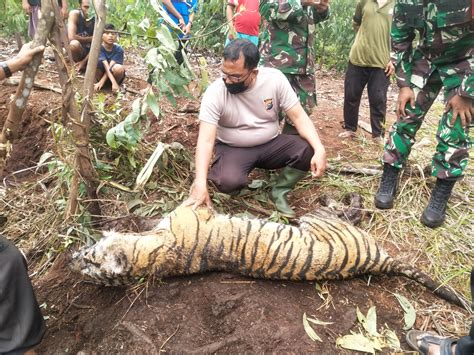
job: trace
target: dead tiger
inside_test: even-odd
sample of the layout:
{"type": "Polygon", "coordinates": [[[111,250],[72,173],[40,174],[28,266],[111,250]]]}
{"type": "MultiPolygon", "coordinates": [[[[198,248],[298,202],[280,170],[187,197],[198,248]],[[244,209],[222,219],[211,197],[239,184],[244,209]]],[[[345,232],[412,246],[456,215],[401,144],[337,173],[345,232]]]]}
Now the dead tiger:
{"type": "Polygon", "coordinates": [[[445,300],[460,306],[465,306],[465,301],[454,293],[433,280],[426,274],[409,265],[396,261],[380,248],[369,234],[337,218],[323,213],[301,217],[299,227],[258,219],[250,219],[217,214],[206,208],[192,209],[188,207],[178,207],[160,222],[153,231],[138,234],[110,232],[104,232],[105,237],[96,244],[76,252],[72,258],[72,268],[90,281],[111,286],[129,284],[151,273],[160,278],[214,271],[223,271],[239,273],[250,277],[289,280],[315,280],[342,279],[364,274],[389,274],[405,276],[423,285],[445,300]]]}

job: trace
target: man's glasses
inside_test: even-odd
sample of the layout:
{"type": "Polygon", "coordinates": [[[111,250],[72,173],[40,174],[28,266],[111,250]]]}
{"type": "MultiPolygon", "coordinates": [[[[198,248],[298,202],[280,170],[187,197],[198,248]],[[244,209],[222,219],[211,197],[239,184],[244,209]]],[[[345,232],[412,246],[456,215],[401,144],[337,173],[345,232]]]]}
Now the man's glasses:
{"type": "Polygon", "coordinates": [[[227,80],[233,83],[243,82],[244,81],[248,78],[252,71],[247,72],[249,73],[243,75],[239,74],[229,74],[222,72],[221,73],[222,79],[224,80],[228,79],[227,80]]]}

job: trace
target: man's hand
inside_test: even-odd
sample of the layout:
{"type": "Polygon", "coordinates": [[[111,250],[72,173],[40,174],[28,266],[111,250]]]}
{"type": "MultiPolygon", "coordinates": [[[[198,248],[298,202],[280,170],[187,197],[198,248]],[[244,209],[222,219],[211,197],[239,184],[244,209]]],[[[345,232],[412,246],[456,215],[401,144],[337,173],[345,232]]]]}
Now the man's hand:
{"type": "Polygon", "coordinates": [[[329,0],[320,0],[318,4],[317,2],[315,5],[315,9],[316,7],[317,12],[321,13],[327,11],[327,10],[329,6],[329,0]]]}
{"type": "Polygon", "coordinates": [[[186,25],[184,20],[181,16],[178,20],[178,27],[180,27],[184,32],[184,29],[186,25]]]}
{"type": "Polygon", "coordinates": [[[187,22],[189,23],[184,27],[183,31],[185,35],[189,35],[191,32],[191,28],[192,24],[191,22],[187,22]]]}
{"type": "Polygon", "coordinates": [[[183,202],[182,206],[192,206],[193,209],[195,209],[204,203],[208,206],[206,207],[212,208],[212,203],[207,189],[207,185],[198,184],[197,185],[195,181],[191,189],[191,193],[189,198],[183,202]]]}
{"type": "Polygon", "coordinates": [[[31,15],[32,10],[30,5],[29,4],[27,0],[23,0],[22,3],[22,7],[25,13],[29,15],[30,13],[31,15]]]}
{"type": "Polygon", "coordinates": [[[472,117],[474,113],[473,107],[473,103],[472,99],[463,97],[457,94],[456,93],[447,103],[445,109],[445,113],[451,110],[454,111],[450,123],[453,127],[459,114],[461,121],[462,127],[467,128],[472,121],[472,117]]]}
{"type": "Polygon", "coordinates": [[[21,50],[15,58],[17,61],[18,69],[16,70],[23,70],[31,61],[35,55],[43,52],[45,47],[43,45],[36,47],[32,49],[31,46],[31,42],[22,46],[21,50]]]}
{"type": "Polygon", "coordinates": [[[104,84],[104,83],[102,80],[94,84],[94,90],[96,91],[100,91],[102,88],[104,84]]]}
{"type": "Polygon", "coordinates": [[[120,90],[120,86],[116,83],[112,83],[112,91],[114,92],[118,92],[120,90]]]}
{"type": "Polygon", "coordinates": [[[317,177],[315,178],[321,177],[326,169],[327,161],[326,156],[326,152],[323,146],[321,148],[316,150],[311,160],[311,173],[312,177],[317,177]]]}
{"type": "Polygon", "coordinates": [[[397,103],[396,114],[398,119],[399,118],[407,115],[406,114],[405,108],[408,102],[413,109],[415,106],[415,96],[413,90],[409,87],[401,87],[399,93],[397,103]]]}
{"type": "Polygon", "coordinates": [[[392,76],[395,72],[395,68],[392,62],[390,61],[389,61],[386,66],[385,69],[386,76],[388,77],[392,76]]]}

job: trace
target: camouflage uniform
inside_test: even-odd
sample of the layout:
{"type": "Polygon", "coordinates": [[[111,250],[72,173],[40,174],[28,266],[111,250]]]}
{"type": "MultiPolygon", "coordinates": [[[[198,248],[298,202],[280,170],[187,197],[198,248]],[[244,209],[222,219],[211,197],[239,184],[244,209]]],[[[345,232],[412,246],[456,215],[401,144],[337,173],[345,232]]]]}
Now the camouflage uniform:
{"type": "MultiPolygon", "coordinates": [[[[443,86],[446,102],[458,93],[462,97],[474,99],[473,53],[474,33],[470,23],[472,10],[471,0],[396,0],[391,34],[392,38],[392,50],[395,56],[397,81],[399,87],[411,87],[415,95],[415,107],[406,106],[407,116],[399,118],[390,131],[383,157],[384,162],[398,168],[403,166],[415,141],[415,136],[422,123],[425,116],[443,86]],[[417,30],[420,36],[419,42],[416,48],[411,48],[417,30]]],[[[463,128],[459,117],[453,127],[450,123],[453,113],[451,109],[441,117],[438,125],[437,138],[438,144],[432,162],[434,176],[441,179],[461,177],[468,161],[468,149],[471,145],[468,128],[463,128]]]]}
{"type": "Polygon", "coordinates": [[[301,5],[300,0],[261,0],[260,9],[263,20],[263,26],[264,30],[261,39],[261,56],[260,65],[276,68],[283,72],[297,94],[304,109],[309,115],[316,104],[316,96],[314,66],[314,46],[315,24],[328,18],[329,12],[318,13],[315,8],[301,5]]]}

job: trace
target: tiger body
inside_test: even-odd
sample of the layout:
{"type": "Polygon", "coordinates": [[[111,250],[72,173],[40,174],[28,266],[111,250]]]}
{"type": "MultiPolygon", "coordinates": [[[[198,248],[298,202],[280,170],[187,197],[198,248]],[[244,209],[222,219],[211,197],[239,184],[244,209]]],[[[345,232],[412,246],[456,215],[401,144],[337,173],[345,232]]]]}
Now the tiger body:
{"type": "Polygon", "coordinates": [[[180,206],[163,219],[154,230],[140,234],[132,233],[104,232],[105,237],[96,244],[83,249],[73,255],[71,267],[92,282],[108,285],[127,285],[149,274],[161,278],[214,271],[235,272],[249,277],[289,280],[304,280],[341,279],[363,274],[392,273],[408,277],[424,285],[442,297],[458,304],[459,300],[425,274],[408,265],[397,262],[384,251],[368,233],[337,218],[322,214],[303,216],[298,227],[257,219],[252,219],[216,214],[206,208],[193,209],[180,206]]]}
{"type": "Polygon", "coordinates": [[[253,277],[261,278],[295,280],[341,279],[373,271],[378,271],[391,260],[388,255],[378,247],[373,238],[363,231],[339,219],[309,215],[302,218],[298,227],[257,219],[252,219],[216,214],[205,208],[195,210],[185,207],[178,207],[158,224],[154,231],[139,234],[108,232],[98,244],[76,256],[74,263],[82,262],[84,266],[79,268],[84,275],[104,284],[114,284],[129,283],[148,274],[165,277],[199,273],[216,270],[234,272],[253,277]],[[95,265],[100,265],[100,269],[96,270],[95,265]]]}

